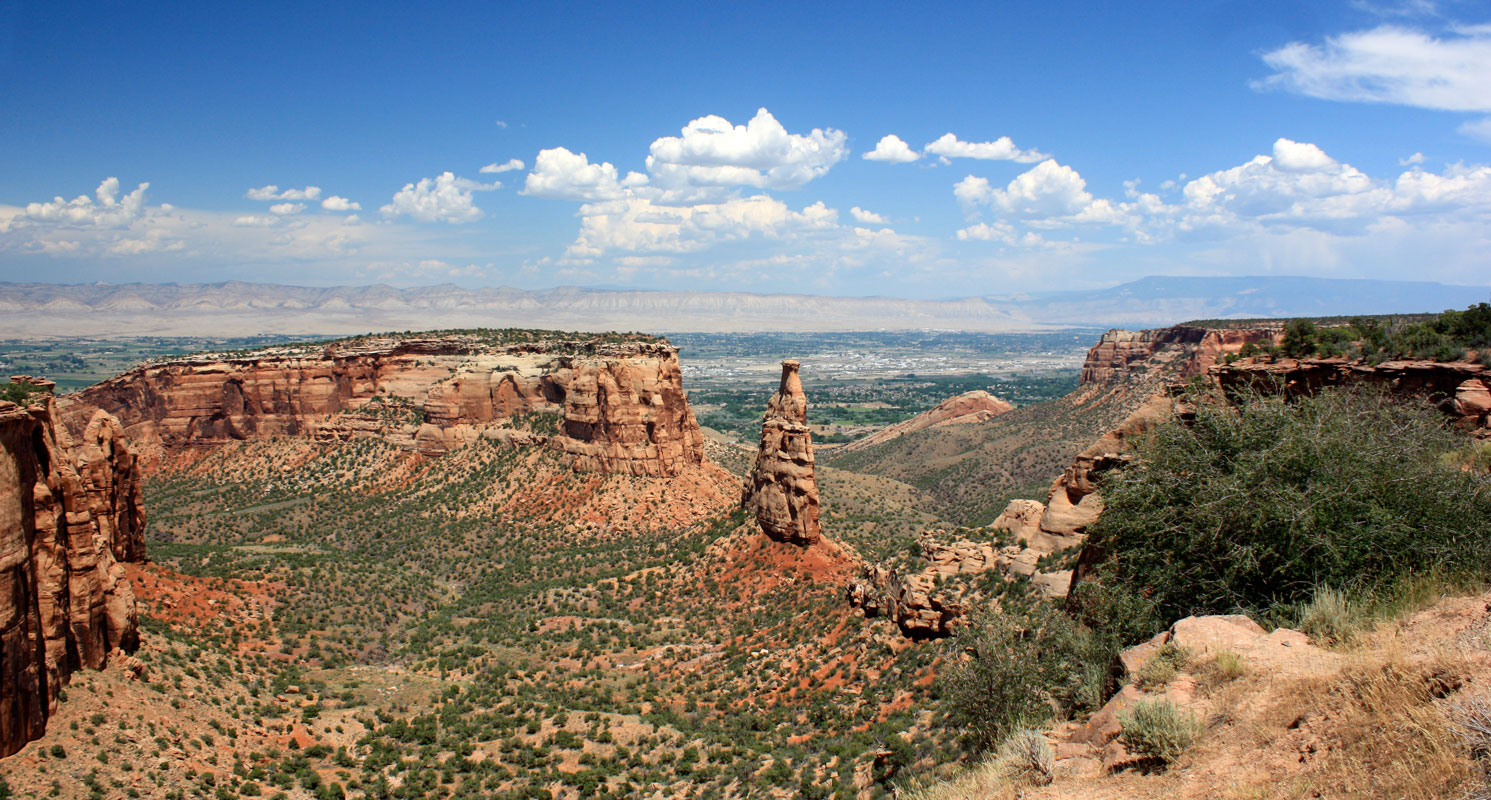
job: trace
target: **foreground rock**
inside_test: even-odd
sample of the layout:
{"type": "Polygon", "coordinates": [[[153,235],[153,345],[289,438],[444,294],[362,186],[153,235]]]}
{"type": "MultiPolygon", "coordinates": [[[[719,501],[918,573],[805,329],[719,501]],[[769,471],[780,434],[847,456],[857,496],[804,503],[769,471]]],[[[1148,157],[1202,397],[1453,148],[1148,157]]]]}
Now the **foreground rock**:
{"type": "Polygon", "coordinates": [[[762,429],[761,441],[753,471],[746,487],[745,505],[755,516],[763,532],[775,541],[807,546],[816,545],[822,539],[819,518],[819,499],[815,476],[811,434],[806,423],[807,402],[798,373],[800,363],[789,360],[783,362],[779,391],[769,402],[762,429]]]}
{"type": "Polygon", "coordinates": [[[543,444],[562,452],[576,469],[642,476],[673,476],[703,460],[703,437],[684,394],[676,347],[642,337],[581,340],[544,336],[497,336],[505,331],[434,336],[370,337],[312,346],[271,348],[250,353],[194,356],[141,367],[66,398],[63,409],[72,432],[79,435],[99,408],[120,419],[125,433],[149,452],[150,461],[190,448],[281,436],[337,440],[378,436],[406,448],[436,456],[498,428],[510,431],[490,438],[543,444]]]}
{"type": "Polygon", "coordinates": [[[1013,410],[1014,406],[983,390],[975,390],[948,399],[928,411],[840,447],[837,452],[851,452],[874,446],[926,428],[979,423],[1013,410]]]}
{"type": "Polygon", "coordinates": [[[0,756],[11,755],[42,734],[70,673],[82,667],[101,669],[114,651],[134,649],[138,642],[135,602],[121,560],[143,560],[143,516],[133,456],[118,434],[120,424],[108,415],[95,416],[86,427],[87,440],[76,449],[58,419],[50,383],[15,378],[33,391],[24,406],[0,401],[0,756]]]}

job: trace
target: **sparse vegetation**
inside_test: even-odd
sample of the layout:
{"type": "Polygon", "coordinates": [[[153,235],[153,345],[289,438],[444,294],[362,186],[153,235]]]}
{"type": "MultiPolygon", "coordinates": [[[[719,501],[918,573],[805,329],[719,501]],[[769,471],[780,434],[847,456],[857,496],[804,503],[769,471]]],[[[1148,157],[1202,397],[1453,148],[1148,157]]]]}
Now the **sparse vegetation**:
{"type": "Polygon", "coordinates": [[[1162,765],[1170,765],[1201,736],[1201,726],[1194,716],[1180,710],[1168,700],[1141,700],[1119,714],[1121,728],[1120,741],[1130,753],[1143,758],[1153,759],[1162,765]]]}

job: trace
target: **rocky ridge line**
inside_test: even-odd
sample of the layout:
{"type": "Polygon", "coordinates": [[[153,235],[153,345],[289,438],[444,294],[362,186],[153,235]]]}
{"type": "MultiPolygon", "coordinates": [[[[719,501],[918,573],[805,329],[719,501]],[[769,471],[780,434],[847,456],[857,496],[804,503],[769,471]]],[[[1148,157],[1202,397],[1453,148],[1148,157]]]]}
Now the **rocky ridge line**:
{"type": "Polygon", "coordinates": [[[703,461],[703,437],[684,394],[676,349],[667,343],[553,340],[491,345],[470,334],[428,337],[372,337],[317,347],[273,348],[249,354],[214,354],[148,364],[62,400],[68,424],[78,434],[97,408],[115,415],[152,464],[169,452],[242,440],[297,436],[329,441],[377,436],[405,448],[436,456],[483,435],[518,445],[546,445],[560,452],[576,469],[646,476],[672,476],[703,461]]]}

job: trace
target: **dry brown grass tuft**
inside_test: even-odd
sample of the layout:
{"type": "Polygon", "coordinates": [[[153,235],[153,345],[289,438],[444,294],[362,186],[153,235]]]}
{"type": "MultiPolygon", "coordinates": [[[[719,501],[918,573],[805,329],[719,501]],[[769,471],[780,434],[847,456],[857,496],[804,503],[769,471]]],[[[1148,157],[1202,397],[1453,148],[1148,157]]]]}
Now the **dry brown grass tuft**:
{"type": "Polygon", "coordinates": [[[1390,651],[1362,654],[1336,677],[1322,685],[1307,713],[1320,721],[1310,727],[1315,739],[1305,743],[1301,758],[1306,768],[1290,797],[1397,798],[1404,800],[1460,800],[1476,773],[1439,700],[1459,689],[1467,668],[1463,656],[1446,652],[1412,660],[1399,651],[1390,651]]]}

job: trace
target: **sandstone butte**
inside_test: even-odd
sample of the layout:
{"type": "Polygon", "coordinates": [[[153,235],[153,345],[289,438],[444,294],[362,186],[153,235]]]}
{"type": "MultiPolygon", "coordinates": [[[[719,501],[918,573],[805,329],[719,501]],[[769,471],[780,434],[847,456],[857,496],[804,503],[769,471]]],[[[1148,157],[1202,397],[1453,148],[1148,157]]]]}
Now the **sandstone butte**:
{"type": "Polygon", "coordinates": [[[76,434],[99,408],[120,419],[125,433],[152,464],[167,454],[240,440],[298,436],[327,441],[376,436],[428,455],[438,455],[480,436],[555,449],[577,470],[669,478],[703,462],[703,435],[686,401],[676,349],[663,342],[544,339],[514,344],[491,344],[472,334],[422,337],[373,337],[310,347],[272,348],[247,354],[221,354],[183,358],[146,365],[62,399],[62,414],[76,434]],[[551,428],[513,425],[526,414],[552,419],[551,428]]]}
{"type": "Polygon", "coordinates": [[[878,445],[925,428],[978,423],[983,422],[1013,410],[1014,406],[983,390],[974,390],[948,399],[931,409],[912,418],[893,425],[844,445],[838,452],[851,452],[878,445]]]}
{"type": "Polygon", "coordinates": [[[134,650],[138,643],[135,601],[121,562],[144,560],[144,521],[139,472],[133,455],[121,437],[121,424],[106,413],[96,412],[85,424],[81,442],[75,444],[58,420],[51,382],[16,377],[12,381],[31,385],[33,393],[23,406],[0,400],[0,757],[11,755],[42,734],[71,672],[81,668],[103,669],[111,653],[134,650]]]}
{"type": "Polygon", "coordinates": [[[810,432],[806,420],[807,401],[798,372],[800,363],[789,360],[783,362],[779,391],[770,399],[763,423],[760,445],[752,474],[745,488],[745,506],[754,514],[763,533],[775,541],[806,546],[818,544],[822,538],[819,516],[819,498],[814,472],[814,459],[810,432]]]}

